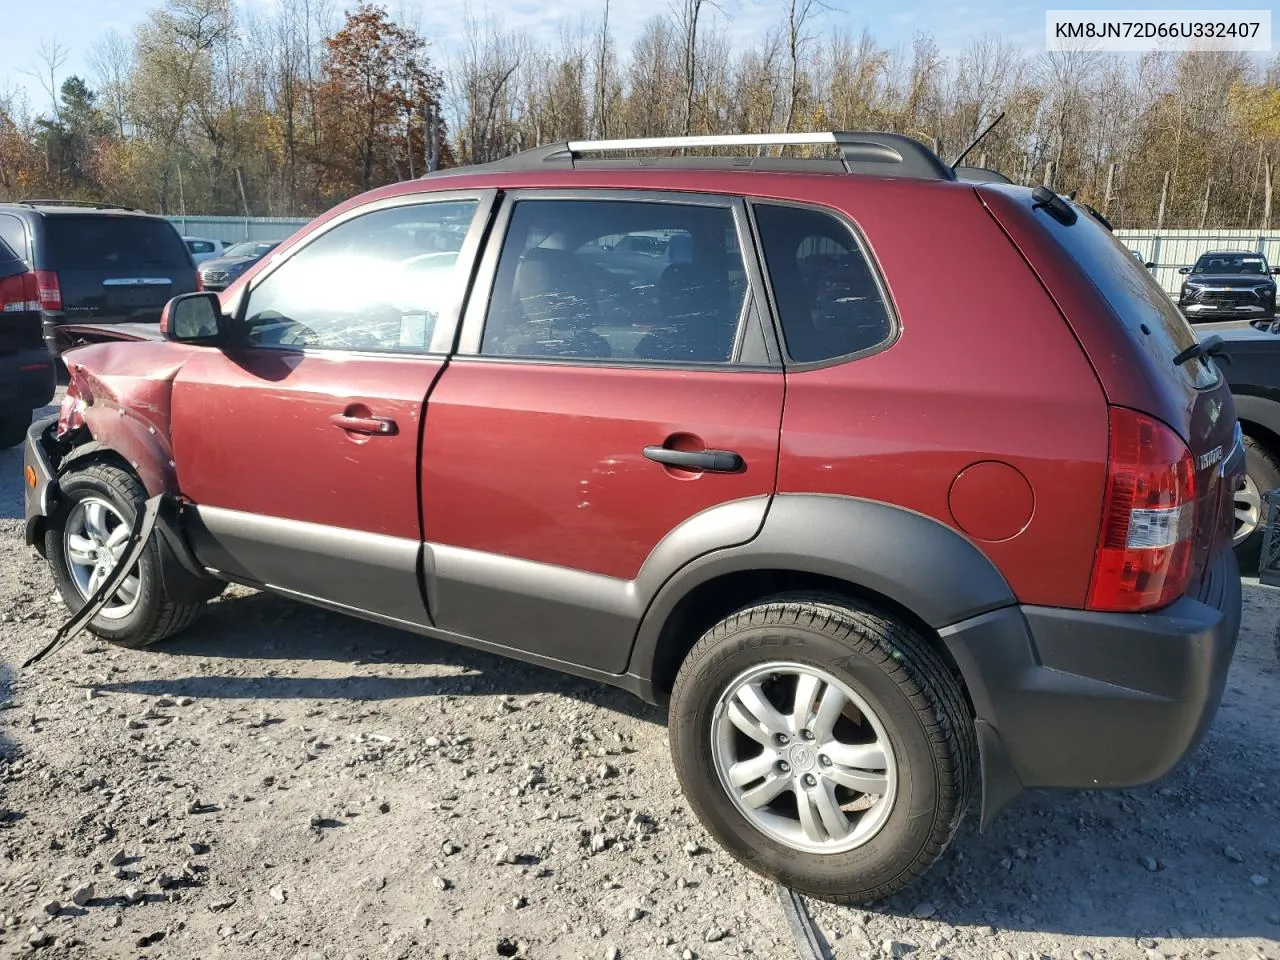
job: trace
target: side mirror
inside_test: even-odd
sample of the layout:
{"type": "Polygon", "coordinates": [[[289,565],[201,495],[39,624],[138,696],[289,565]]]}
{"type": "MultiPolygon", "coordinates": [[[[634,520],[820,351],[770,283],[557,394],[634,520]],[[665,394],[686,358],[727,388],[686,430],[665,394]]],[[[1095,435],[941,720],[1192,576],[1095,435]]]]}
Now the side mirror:
{"type": "Polygon", "coordinates": [[[1271,268],[1271,273],[1276,275],[1280,275],[1280,266],[1271,268]]]}
{"type": "Polygon", "coordinates": [[[223,334],[222,311],[218,294],[210,292],[197,292],[178,296],[170,300],[162,313],[160,324],[162,334],[169,340],[177,342],[213,344],[219,341],[223,334]]]}
{"type": "Polygon", "coordinates": [[[1191,268],[1186,266],[1178,268],[1178,273],[1185,275],[1191,273],[1191,268]]]}
{"type": "Polygon", "coordinates": [[[1156,267],[1156,263],[1152,261],[1148,261],[1143,264],[1148,269],[1153,269],[1156,267]]]}

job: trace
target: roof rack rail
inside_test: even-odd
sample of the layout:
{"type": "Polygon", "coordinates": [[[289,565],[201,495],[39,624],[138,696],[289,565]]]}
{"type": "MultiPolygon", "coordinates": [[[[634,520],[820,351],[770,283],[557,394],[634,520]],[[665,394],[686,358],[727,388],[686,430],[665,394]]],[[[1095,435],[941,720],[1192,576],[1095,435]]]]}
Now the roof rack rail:
{"type": "Polygon", "coordinates": [[[136,209],[122,205],[103,202],[47,198],[36,198],[32,199],[25,199],[17,202],[23,205],[32,206],[67,206],[97,209],[135,210],[136,209]]]}
{"type": "MultiPolygon", "coordinates": [[[[957,176],[933,151],[915,139],[900,134],[844,131],[665,137],[558,142],[518,153],[507,158],[483,165],[488,168],[515,171],[537,169],[548,163],[574,168],[585,159],[609,163],[596,155],[632,151],[657,151],[732,147],[749,148],[798,146],[834,146],[839,154],[839,163],[845,172],[920,179],[955,180],[957,176]]],[[[771,162],[763,158],[713,157],[709,158],[647,158],[629,163],[654,164],[660,159],[683,160],[679,165],[722,165],[766,168],[780,163],[796,170],[796,164],[815,163],[822,160],[784,159],[771,162]]]]}

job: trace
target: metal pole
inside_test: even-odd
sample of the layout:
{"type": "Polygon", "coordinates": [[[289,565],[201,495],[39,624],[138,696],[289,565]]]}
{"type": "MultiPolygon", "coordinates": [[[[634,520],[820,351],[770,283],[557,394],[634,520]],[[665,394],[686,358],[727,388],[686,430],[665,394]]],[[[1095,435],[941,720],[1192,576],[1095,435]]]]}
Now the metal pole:
{"type": "Polygon", "coordinates": [[[1265,163],[1264,196],[1262,229],[1265,231],[1270,229],[1273,189],[1273,164],[1269,156],[1265,163]]]}
{"type": "Polygon", "coordinates": [[[1204,230],[1206,224],[1212,186],[1214,181],[1211,176],[1207,181],[1201,207],[1201,213],[1199,223],[1199,229],[1204,230]]]}
{"type": "Polygon", "coordinates": [[[1170,179],[1170,174],[1167,170],[1164,175],[1157,216],[1157,223],[1156,227],[1157,231],[1161,230],[1163,227],[1165,216],[1168,191],[1170,179]]]}
{"type": "Polygon", "coordinates": [[[1102,207],[1102,212],[1104,216],[1108,216],[1109,207],[1113,194],[1114,179],[1118,164],[1113,162],[1109,165],[1102,207]]]}
{"type": "Polygon", "coordinates": [[[240,195],[241,195],[244,212],[244,238],[246,241],[250,240],[250,227],[249,223],[250,215],[242,174],[241,168],[237,165],[236,172],[240,195]]]}

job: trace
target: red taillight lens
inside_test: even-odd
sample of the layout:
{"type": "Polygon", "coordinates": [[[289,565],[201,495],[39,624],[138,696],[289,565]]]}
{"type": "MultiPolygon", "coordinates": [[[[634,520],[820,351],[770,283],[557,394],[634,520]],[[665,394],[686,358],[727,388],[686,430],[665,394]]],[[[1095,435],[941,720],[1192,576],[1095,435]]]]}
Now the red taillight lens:
{"type": "Polygon", "coordinates": [[[13,313],[34,312],[39,310],[35,273],[26,270],[24,273],[0,279],[0,313],[13,313]]]}
{"type": "Polygon", "coordinates": [[[57,272],[51,271],[35,271],[37,290],[37,297],[42,309],[51,310],[62,310],[62,300],[57,272]]]}
{"type": "Polygon", "coordinates": [[[1152,418],[1124,408],[1111,408],[1109,457],[1101,533],[1087,603],[1089,610],[1134,612],[1159,608],[1177,599],[1186,591],[1192,568],[1195,515],[1195,479],[1192,455],[1184,443],[1170,428],[1152,418]]]}
{"type": "Polygon", "coordinates": [[[204,289],[202,277],[198,269],[195,274],[195,288],[197,292],[202,292],[204,289]]]}

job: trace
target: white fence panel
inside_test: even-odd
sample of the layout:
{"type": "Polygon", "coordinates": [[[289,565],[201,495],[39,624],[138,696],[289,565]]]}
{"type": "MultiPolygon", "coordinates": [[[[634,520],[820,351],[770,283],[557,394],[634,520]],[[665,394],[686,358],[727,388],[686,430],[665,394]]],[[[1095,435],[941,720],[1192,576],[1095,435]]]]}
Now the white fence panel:
{"type": "Polygon", "coordinates": [[[1167,230],[1160,231],[1137,230],[1117,230],[1116,235],[1128,248],[1141,252],[1144,260],[1156,263],[1154,271],[1155,278],[1167,292],[1176,295],[1179,291],[1182,278],[1177,268],[1193,265],[1200,254],[1215,250],[1236,250],[1262,253],[1271,266],[1280,266],[1280,232],[1265,232],[1254,230],[1167,230]]]}
{"type": "Polygon", "coordinates": [[[169,216],[168,218],[183,235],[219,240],[225,243],[234,243],[248,240],[257,241],[283,241],[302,226],[310,222],[308,218],[252,218],[221,216],[169,216]]]}

